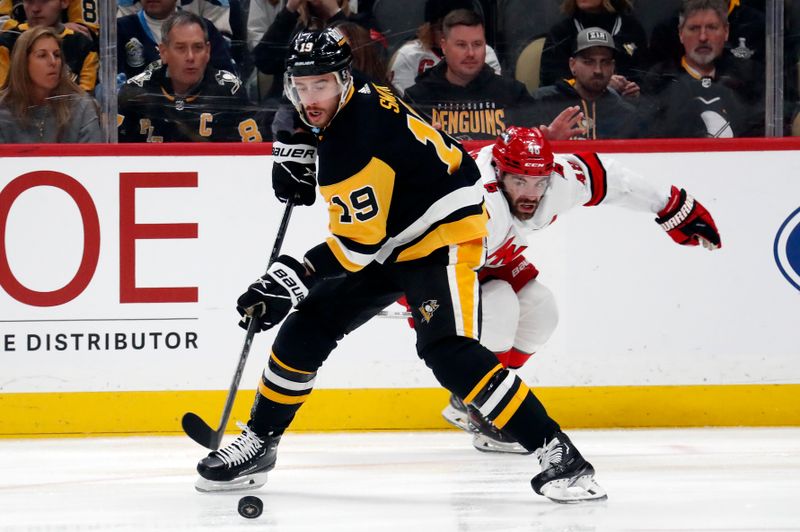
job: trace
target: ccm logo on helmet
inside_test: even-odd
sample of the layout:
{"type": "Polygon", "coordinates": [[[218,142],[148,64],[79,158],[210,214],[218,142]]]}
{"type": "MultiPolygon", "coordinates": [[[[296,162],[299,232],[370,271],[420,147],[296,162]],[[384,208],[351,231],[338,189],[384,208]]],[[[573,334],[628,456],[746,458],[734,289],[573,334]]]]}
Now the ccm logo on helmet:
{"type": "Polygon", "coordinates": [[[800,208],[798,208],[785,220],[778,230],[774,243],[774,258],[779,269],[788,282],[800,291],[800,208]]]}

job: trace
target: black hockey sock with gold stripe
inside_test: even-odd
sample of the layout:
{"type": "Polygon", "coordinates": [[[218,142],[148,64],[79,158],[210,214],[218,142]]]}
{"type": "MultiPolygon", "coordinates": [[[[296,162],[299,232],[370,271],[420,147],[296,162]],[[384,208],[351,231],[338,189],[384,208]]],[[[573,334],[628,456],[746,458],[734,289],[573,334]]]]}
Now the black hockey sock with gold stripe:
{"type": "Polygon", "coordinates": [[[426,363],[441,384],[462,399],[476,408],[499,428],[507,432],[529,450],[533,451],[541,446],[545,439],[549,439],[560,429],[557,423],[549,417],[544,407],[521,379],[501,365],[494,354],[474,340],[467,338],[454,336],[446,338],[426,347],[421,354],[426,363]]]}
{"type": "Polygon", "coordinates": [[[499,429],[511,435],[527,449],[533,451],[542,446],[544,441],[551,438],[560,428],[556,422],[550,418],[541,402],[534,395],[526,384],[515,374],[498,364],[483,377],[464,398],[464,402],[470,404],[476,408],[499,429]]]}
{"type": "Polygon", "coordinates": [[[262,374],[256,398],[251,413],[250,427],[260,436],[281,434],[289,424],[297,411],[311,393],[317,373],[300,370],[289,366],[280,360],[272,351],[269,360],[262,374]]]}

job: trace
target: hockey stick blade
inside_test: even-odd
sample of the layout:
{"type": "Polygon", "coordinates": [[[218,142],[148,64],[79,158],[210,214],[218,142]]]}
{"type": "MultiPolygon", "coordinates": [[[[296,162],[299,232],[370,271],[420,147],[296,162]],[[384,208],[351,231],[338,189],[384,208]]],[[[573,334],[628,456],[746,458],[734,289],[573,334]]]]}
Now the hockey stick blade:
{"type": "Polygon", "coordinates": [[[204,447],[213,450],[218,449],[221,442],[221,434],[216,431],[211,427],[197,415],[191,412],[186,412],[182,418],[181,422],[184,432],[193,440],[204,447]]]}
{"type": "MultiPolygon", "coordinates": [[[[232,411],[239,384],[257,328],[256,320],[251,319],[249,323],[235,373],[227,395],[219,426],[216,430],[212,428],[196,414],[188,412],[184,415],[181,422],[184,432],[193,440],[203,446],[212,450],[217,450],[221,442],[232,411]]],[[[272,251],[269,260],[267,269],[278,257],[294,205],[293,201],[289,201],[286,206],[278,229],[272,251]]]]}
{"type": "Polygon", "coordinates": [[[196,414],[187,413],[182,420],[183,429],[191,439],[212,450],[217,450],[221,442],[233,408],[239,385],[258,325],[255,320],[250,320],[242,349],[234,375],[227,395],[218,429],[214,430],[196,414]]]}

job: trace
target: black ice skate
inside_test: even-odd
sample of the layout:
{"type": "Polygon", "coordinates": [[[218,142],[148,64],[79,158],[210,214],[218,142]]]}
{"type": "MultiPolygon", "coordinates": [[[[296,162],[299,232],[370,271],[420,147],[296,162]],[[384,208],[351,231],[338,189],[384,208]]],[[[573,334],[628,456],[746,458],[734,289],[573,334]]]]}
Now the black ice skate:
{"type": "Polygon", "coordinates": [[[463,401],[452,393],[447,407],[442,411],[442,415],[447,422],[460,429],[469,432],[471,432],[468,415],[467,408],[463,401]]]}
{"type": "Polygon", "coordinates": [[[543,470],[530,481],[535,492],[559,503],[573,503],[585,501],[596,501],[608,499],[604,489],[595,482],[594,477],[595,471],[590,463],[584,459],[564,432],[557,432],[552,439],[541,448],[536,450],[536,456],[543,470]]]}
{"type": "Polygon", "coordinates": [[[474,407],[470,406],[468,409],[470,429],[473,433],[473,446],[478,450],[484,452],[491,452],[521,454],[531,454],[533,451],[528,450],[507,433],[496,427],[474,407]]]}
{"type": "Polygon", "coordinates": [[[248,425],[237,423],[242,432],[235,440],[225,447],[212,452],[198,463],[197,470],[200,475],[195,485],[198,491],[205,492],[255,489],[265,485],[267,478],[267,472],[273,469],[276,461],[277,447],[281,436],[260,438],[248,425]]]}

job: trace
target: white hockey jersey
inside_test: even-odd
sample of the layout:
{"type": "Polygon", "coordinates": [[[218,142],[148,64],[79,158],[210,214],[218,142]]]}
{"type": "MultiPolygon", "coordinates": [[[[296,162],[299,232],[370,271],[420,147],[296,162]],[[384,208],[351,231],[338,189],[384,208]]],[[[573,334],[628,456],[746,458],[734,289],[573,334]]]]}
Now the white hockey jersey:
{"type": "MultiPolygon", "coordinates": [[[[393,86],[403,95],[406,89],[414,85],[417,76],[439,63],[442,58],[424,46],[418,38],[404,44],[396,51],[390,62],[389,69],[393,86]]],[[[487,44],[485,61],[499,76],[501,73],[501,67],[495,51],[487,44]]]]}
{"type": "Polygon", "coordinates": [[[554,160],[554,174],[532,218],[524,221],[513,216],[506,198],[500,189],[492,159],[492,144],[479,150],[476,159],[485,189],[486,206],[489,214],[486,268],[500,268],[510,265],[521,256],[528,245],[527,238],[532,232],[546,228],[554,222],[558,216],[577,206],[614,205],[638,211],[656,213],[664,208],[670,195],[669,188],[652,184],[634,172],[624,167],[611,158],[601,157],[593,153],[556,154],[554,160]]]}

